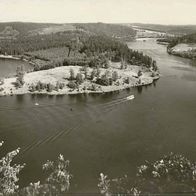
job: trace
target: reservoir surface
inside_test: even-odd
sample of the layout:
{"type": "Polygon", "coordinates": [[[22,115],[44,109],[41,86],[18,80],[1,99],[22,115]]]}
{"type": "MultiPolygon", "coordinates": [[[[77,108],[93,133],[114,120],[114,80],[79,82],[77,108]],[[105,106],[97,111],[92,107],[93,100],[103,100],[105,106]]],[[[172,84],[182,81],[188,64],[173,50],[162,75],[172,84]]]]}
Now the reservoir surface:
{"type": "Polygon", "coordinates": [[[16,70],[18,66],[23,66],[26,71],[30,69],[32,69],[32,65],[31,65],[27,62],[25,62],[21,60],[10,59],[6,59],[0,58],[0,78],[6,77],[10,77],[16,75],[16,70]]]}
{"type": "MultiPolygon", "coordinates": [[[[128,43],[128,47],[142,51],[156,60],[161,72],[161,78],[153,84],[149,86],[126,90],[116,93],[110,93],[101,95],[53,96],[28,95],[20,96],[0,97],[0,139],[5,141],[4,147],[1,147],[0,156],[20,146],[21,152],[16,161],[27,164],[20,176],[20,185],[24,186],[36,181],[44,179],[45,176],[41,169],[42,164],[47,160],[55,160],[60,153],[67,159],[70,160],[70,171],[73,175],[71,186],[71,192],[92,193],[99,191],[97,187],[99,175],[102,172],[112,178],[118,177],[127,174],[133,178],[136,173],[137,167],[144,163],[145,160],[154,160],[170,152],[180,153],[192,160],[196,160],[196,89],[196,68],[190,60],[168,55],[166,51],[166,47],[162,45],[158,45],[154,39],[143,42],[142,40],[128,43]],[[134,95],[136,99],[127,101],[125,98],[130,95],[134,95]],[[39,102],[39,107],[34,104],[39,102]]],[[[3,63],[0,59],[0,73],[10,73],[10,65],[16,66],[7,60],[3,63]]],[[[16,71],[16,67],[12,69],[16,71]]]]}

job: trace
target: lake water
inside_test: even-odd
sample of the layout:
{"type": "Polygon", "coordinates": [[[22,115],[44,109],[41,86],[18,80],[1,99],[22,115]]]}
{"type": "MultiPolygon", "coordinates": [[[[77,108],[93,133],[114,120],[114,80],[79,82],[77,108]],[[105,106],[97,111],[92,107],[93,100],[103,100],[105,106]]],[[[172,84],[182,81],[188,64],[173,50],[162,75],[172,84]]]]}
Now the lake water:
{"type": "Polygon", "coordinates": [[[8,59],[4,59],[0,58],[0,78],[9,77],[14,76],[16,74],[16,70],[18,66],[23,66],[25,70],[26,71],[33,68],[32,67],[28,62],[25,62],[20,60],[8,59]]]}
{"type": "Polygon", "coordinates": [[[27,164],[20,177],[20,185],[23,186],[44,178],[44,174],[41,171],[41,166],[47,159],[54,160],[61,152],[70,162],[70,170],[73,175],[71,186],[71,191],[74,192],[90,193],[98,191],[97,186],[99,173],[102,172],[108,175],[112,178],[124,175],[135,176],[137,166],[143,164],[145,160],[155,160],[166,153],[173,152],[180,153],[193,160],[196,160],[196,80],[196,68],[188,59],[167,55],[165,46],[159,45],[153,40],[149,40],[145,42],[139,41],[127,44],[132,48],[140,50],[154,58],[157,62],[161,72],[161,79],[150,86],[123,91],[119,93],[115,93],[100,95],[56,96],[32,96],[28,95],[22,96],[4,97],[0,98],[0,138],[6,142],[4,148],[1,148],[0,155],[21,146],[21,153],[16,161],[23,162],[27,164]],[[135,94],[135,99],[127,102],[124,98],[131,94],[135,94]],[[37,101],[40,106],[34,106],[37,101]]]}

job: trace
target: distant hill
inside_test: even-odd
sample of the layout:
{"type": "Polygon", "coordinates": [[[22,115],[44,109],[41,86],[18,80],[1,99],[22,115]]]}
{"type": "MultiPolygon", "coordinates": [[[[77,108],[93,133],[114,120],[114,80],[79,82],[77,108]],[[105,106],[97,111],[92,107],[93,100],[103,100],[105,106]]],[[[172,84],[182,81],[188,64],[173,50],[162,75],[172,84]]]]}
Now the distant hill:
{"type": "Polygon", "coordinates": [[[84,31],[92,35],[105,35],[110,37],[119,38],[125,38],[129,39],[135,37],[136,32],[130,27],[125,26],[118,24],[93,23],[71,24],[63,24],[43,23],[33,23],[13,22],[10,22],[6,23],[0,23],[0,34],[3,35],[10,34],[10,35],[14,34],[15,37],[16,35],[16,31],[20,37],[25,36],[32,36],[37,35],[52,34],[68,31],[72,31],[79,30],[84,31]]]}
{"type": "Polygon", "coordinates": [[[93,34],[100,35],[104,35],[115,38],[122,38],[126,39],[134,38],[137,32],[130,27],[125,26],[120,24],[115,24],[97,23],[78,23],[80,24],[75,24],[75,25],[78,29],[82,29],[93,34]]]}
{"type": "Polygon", "coordinates": [[[196,33],[196,25],[167,25],[151,24],[134,23],[130,24],[136,26],[137,26],[141,28],[143,28],[149,30],[157,31],[173,34],[180,36],[188,34],[196,33]]]}
{"type": "Polygon", "coordinates": [[[195,33],[183,36],[179,38],[178,37],[179,42],[186,43],[196,43],[196,31],[195,33]]]}
{"type": "Polygon", "coordinates": [[[56,24],[34,23],[11,22],[9,23],[0,23],[0,53],[7,54],[17,55],[26,52],[57,47],[64,47],[77,40],[81,42],[85,40],[91,36],[106,36],[109,38],[125,41],[130,40],[134,38],[136,33],[131,27],[127,27],[122,25],[112,24],[97,23],[77,24],[56,24]]]}
{"type": "Polygon", "coordinates": [[[31,23],[15,22],[7,22],[5,23],[0,23],[0,32],[4,31],[7,27],[10,27],[15,30],[19,32],[20,35],[27,35],[29,32],[34,30],[37,29],[47,28],[48,27],[56,25],[54,24],[37,23],[31,23]]]}
{"type": "Polygon", "coordinates": [[[10,39],[11,38],[15,38],[18,34],[19,36],[19,32],[11,27],[12,26],[6,26],[4,30],[0,32],[0,38],[6,38],[10,39]]]}

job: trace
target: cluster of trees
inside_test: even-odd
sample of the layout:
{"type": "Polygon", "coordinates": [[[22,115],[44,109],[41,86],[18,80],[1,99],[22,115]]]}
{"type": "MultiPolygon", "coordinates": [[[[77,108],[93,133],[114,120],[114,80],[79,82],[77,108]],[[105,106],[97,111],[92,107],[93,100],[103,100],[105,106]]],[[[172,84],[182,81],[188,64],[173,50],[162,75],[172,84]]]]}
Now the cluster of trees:
{"type": "Polygon", "coordinates": [[[85,67],[79,71],[75,76],[75,72],[74,71],[71,67],[70,71],[69,84],[68,82],[67,86],[72,89],[76,89],[79,88],[79,84],[80,85],[85,81],[83,80],[87,79],[88,70],[87,69],[89,68],[85,67]]]}
{"type": "Polygon", "coordinates": [[[89,79],[93,81],[97,84],[100,85],[107,86],[111,85],[118,80],[119,76],[117,71],[111,72],[108,70],[106,70],[104,74],[100,75],[101,72],[99,67],[93,68],[89,76],[88,73],[88,67],[83,67],[85,68],[81,69],[79,73],[75,76],[74,70],[72,69],[70,69],[70,75],[69,79],[70,81],[67,86],[72,89],[75,89],[79,87],[79,85],[83,83],[85,79],[89,79]]]}
{"type": "Polygon", "coordinates": [[[39,92],[43,90],[46,90],[48,92],[52,92],[53,90],[58,91],[61,89],[63,89],[65,85],[64,84],[64,83],[57,82],[56,85],[54,85],[50,83],[43,83],[39,81],[37,84],[31,84],[29,87],[29,91],[32,92],[38,91],[39,92]]]}
{"type": "Polygon", "coordinates": [[[96,83],[103,86],[108,86],[113,84],[114,81],[115,83],[118,79],[119,78],[118,73],[119,72],[115,71],[111,73],[110,71],[106,70],[104,74],[100,76],[95,76],[97,77],[96,79],[96,83]]]}
{"type": "Polygon", "coordinates": [[[18,89],[19,88],[23,86],[25,82],[24,81],[24,74],[25,76],[24,66],[18,66],[16,72],[16,80],[15,85],[18,89]]]}

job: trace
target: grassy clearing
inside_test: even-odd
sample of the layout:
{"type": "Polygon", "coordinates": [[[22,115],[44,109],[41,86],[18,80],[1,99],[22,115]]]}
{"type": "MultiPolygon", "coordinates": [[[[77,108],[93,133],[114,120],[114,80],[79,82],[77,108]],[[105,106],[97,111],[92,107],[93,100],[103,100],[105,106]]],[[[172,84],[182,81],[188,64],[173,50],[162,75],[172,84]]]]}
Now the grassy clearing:
{"type": "Polygon", "coordinates": [[[36,29],[36,30],[30,32],[30,34],[35,35],[33,34],[38,34],[42,35],[58,33],[68,31],[72,31],[76,30],[76,27],[70,24],[65,24],[61,25],[51,25],[51,26],[40,29],[36,29]]]}

